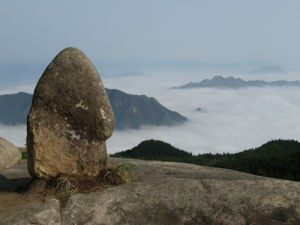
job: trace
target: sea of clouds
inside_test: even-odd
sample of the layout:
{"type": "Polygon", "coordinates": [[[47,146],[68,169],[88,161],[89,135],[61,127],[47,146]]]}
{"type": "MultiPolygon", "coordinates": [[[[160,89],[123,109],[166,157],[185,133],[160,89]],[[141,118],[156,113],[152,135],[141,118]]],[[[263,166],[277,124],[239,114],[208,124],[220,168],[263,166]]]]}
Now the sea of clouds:
{"type": "MultiPolygon", "coordinates": [[[[214,74],[163,72],[151,72],[138,76],[111,77],[107,76],[103,77],[105,87],[119,89],[132,94],[144,94],[155,97],[161,104],[187,117],[190,120],[182,125],[169,127],[163,126],[156,127],[152,126],[145,126],[138,130],[115,131],[113,135],[107,142],[108,153],[112,153],[132,148],[144,140],[151,139],[157,139],[165,141],[179,148],[195,154],[211,152],[213,153],[236,152],[259,146],[272,139],[291,139],[300,140],[300,88],[294,87],[276,87],[229,89],[201,88],[197,89],[171,89],[171,87],[181,85],[191,81],[199,81],[221,74],[214,74]],[[202,111],[195,111],[200,107],[202,111]]],[[[12,127],[0,125],[0,136],[6,138],[19,146],[24,146],[26,137],[26,125],[12,127]]],[[[298,74],[237,75],[233,75],[247,80],[258,79],[271,81],[280,79],[291,80],[297,79],[298,74]]],[[[29,85],[25,87],[28,92],[34,88],[29,85]]],[[[6,91],[11,93],[11,89],[0,91],[3,95],[6,91]]],[[[232,76],[232,74],[223,74],[223,76],[232,76]]],[[[19,90],[24,91],[21,86],[19,90]]]]}

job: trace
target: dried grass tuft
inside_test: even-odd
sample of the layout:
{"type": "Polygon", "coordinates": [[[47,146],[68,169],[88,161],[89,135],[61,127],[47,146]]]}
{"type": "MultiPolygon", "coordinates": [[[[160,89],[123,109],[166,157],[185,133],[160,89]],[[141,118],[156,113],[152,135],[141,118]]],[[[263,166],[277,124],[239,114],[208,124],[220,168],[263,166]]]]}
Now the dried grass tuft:
{"type": "Polygon", "coordinates": [[[122,184],[130,183],[133,177],[132,169],[136,166],[135,165],[127,163],[123,163],[125,164],[121,164],[115,167],[111,167],[106,169],[102,171],[100,175],[100,179],[105,183],[111,184],[115,185],[122,184]]]}
{"type": "Polygon", "coordinates": [[[133,178],[133,168],[135,168],[134,164],[125,163],[117,166],[112,167],[108,167],[102,171],[98,177],[70,177],[61,175],[53,178],[46,183],[46,188],[44,192],[45,195],[53,196],[53,195],[60,199],[62,209],[66,204],[66,203],[71,195],[78,193],[86,193],[101,189],[104,189],[112,185],[126,184],[131,182],[133,178]]]}
{"type": "Polygon", "coordinates": [[[79,183],[76,179],[68,177],[63,176],[60,176],[56,177],[47,182],[47,184],[46,188],[60,199],[61,205],[63,207],[64,207],[68,199],[71,195],[76,193],[78,190],[78,185],[79,183]]]}

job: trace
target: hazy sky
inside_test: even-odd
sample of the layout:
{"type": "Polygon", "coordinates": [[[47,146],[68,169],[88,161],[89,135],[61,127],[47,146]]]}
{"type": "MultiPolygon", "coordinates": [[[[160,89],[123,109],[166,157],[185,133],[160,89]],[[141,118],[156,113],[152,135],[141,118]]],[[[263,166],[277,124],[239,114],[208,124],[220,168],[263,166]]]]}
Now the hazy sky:
{"type": "MultiPolygon", "coordinates": [[[[27,1],[3,0],[0,4],[0,94],[13,93],[20,91],[32,92],[37,81],[45,68],[58,52],[66,47],[73,46],[82,49],[96,66],[106,87],[119,89],[129,93],[142,94],[155,97],[165,106],[189,118],[189,122],[182,126],[174,127],[146,127],[142,130],[116,131],[108,143],[108,153],[132,147],[143,140],[151,138],[161,139],[181,148],[194,153],[207,152],[234,152],[260,145],[271,139],[279,138],[300,140],[300,108],[299,103],[300,93],[298,88],[252,88],[240,90],[222,90],[212,89],[190,90],[171,90],[170,87],[219,75],[240,77],[246,79],[276,80],[281,79],[289,80],[300,79],[300,12],[300,0],[131,0],[75,0],[27,1]],[[257,69],[257,65],[266,66],[282,66],[284,73],[252,74],[246,72],[257,69]],[[109,76],[115,73],[122,73],[131,70],[140,70],[144,75],[131,77],[109,76]],[[191,68],[195,65],[202,65],[201,70],[181,71],[176,69],[183,65],[187,68],[191,68]],[[202,70],[206,64],[217,70],[211,71],[202,70]],[[239,70],[228,70],[228,67],[239,65],[239,70]],[[156,71],[147,70],[150,65],[158,67],[156,71]],[[201,114],[194,111],[199,107],[205,109],[201,114]],[[162,69],[166,64],[171,70],[162,69]]],[[[25,143],[26,127],[9,127],[0,125],[0,135],[21,146],[25,143]]]]}
{"type": "Polygon", "coordinates": [[[44,1],[32,0],[20,1],[10,0],[0,2],[0,25],[1,31],[0,54],[0,61],[49,61],[62,49],[68,46],[74,46],[83,50],[94,62],[113,61],[133,61],[137,62],[164,61],[220,62],[224,63],[231,62],[260,61],[276,63],[286,66],[295,67],[300,60],[300,0],[152,0],[112,0],[108,1],[92,0],[60,0],[44,1]]]}

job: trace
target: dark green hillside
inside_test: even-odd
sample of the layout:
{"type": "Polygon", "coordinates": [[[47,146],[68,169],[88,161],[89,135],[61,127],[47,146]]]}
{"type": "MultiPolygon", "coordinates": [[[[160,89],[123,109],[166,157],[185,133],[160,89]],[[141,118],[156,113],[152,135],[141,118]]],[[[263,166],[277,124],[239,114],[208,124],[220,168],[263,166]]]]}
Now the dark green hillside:
{"type": "Polygon", "coordinates": [[[207,166],[218,167],[237,170],[258,175],[291,180],[300,181],[300,143],[292,140],[277,140],[271,141],[257,148],[248,150],[233,154],[228,153],[218,154],[200,154],[195,156],[182,150],[180,150],[166,143],[159,141],[151,140],[149,141],[145,141],[132,149],[111,155],[114,157],[123,157],[140,159],[153,160],[151,159],[166,161],[173,161],[190,163],[207,166]]]}
{"type": "Polygon", "coordinates": [[[137,146],[135,147],[130,150],[120,152],[113,155],[115,157],[124,157],[129,158],[144,159],[153,160],[174,161],[182,161],[183,159],[187,159],[193,157],[192,154],[176,148],[169,144],[162,141],[156,140],[147,140],[142,142],[137,146]]]}
{"type": "MultiPolygon", "coordinates": [[[[124,129],[131,128],[135,129],[139,128],[143,125],[162,125],[169,126],[183,123],[187,119],[179,114],[166,108],[162,105],[154,98],[148,97],[144,95],[131,95],[115,89],[106,89],[109,98],[115,115],[116,125],[116,129],[124,129]]],[[[31,106],[32,96],[33,95],[21,92],[20,93],[0,96],[0,124],[10,125],[25,124],[31,106]]]]}
{"type": "Polygon", "coordinates": [[[223,155],[224,158],[213,163],[213,166],[243,171],[259,175],[300,181],[300,143],[296,141],[290,140],[275,140],[267,143],[258,148],[254,149],[246,150],[240,153],[223,155]]]}

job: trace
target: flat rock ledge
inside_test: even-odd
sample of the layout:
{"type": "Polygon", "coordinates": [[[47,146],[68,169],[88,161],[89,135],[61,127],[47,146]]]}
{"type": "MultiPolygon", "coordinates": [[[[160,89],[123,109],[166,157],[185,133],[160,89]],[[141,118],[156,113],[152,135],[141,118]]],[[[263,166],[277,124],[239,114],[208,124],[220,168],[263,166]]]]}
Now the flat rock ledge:
{"type": "MultiPolygon", "coordinates": [[[[33,196],[31,201],[26,200],[26,194],[0,193],[0,224],[62,224],[66,225],[73,224],[81,224],[136,225],[141,224],[154,225],[173,225],[180,224],[191,225],[195,224],[206,225],[220,224],[245,225],[255,225],[259,224],[268,225],[300,224],[300,182],[296,182],[267,178],[229,170],[179,163],[110,158],[111,162],[116,165],[126,163],[135,164],[134,173],[134,180],[129,184],[108,187],[107,189],[84,194],[79,193],[71,196],[62,208],[59,200],[54,198],[42,199],[33,196]],[[11,203],[17,199],[17,203],[11,203]]],[[[16,176],[16,170],[5,170],[0,170],[0,174],[8,179],[16,176]]],[[[24,173],[19,165],[19,172],[24,173]]]]}

